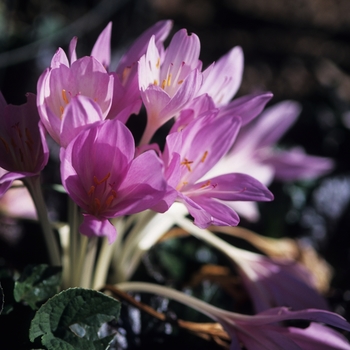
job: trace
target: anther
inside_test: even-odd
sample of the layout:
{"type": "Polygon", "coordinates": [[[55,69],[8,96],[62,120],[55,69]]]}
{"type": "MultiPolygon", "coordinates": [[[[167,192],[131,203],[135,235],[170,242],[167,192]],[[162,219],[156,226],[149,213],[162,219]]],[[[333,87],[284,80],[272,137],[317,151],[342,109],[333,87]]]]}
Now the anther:
{"type": "Polygon", "coordinates": [[[194,161],[190,161],[186,158],[184,158],[184,160],[179,164],[184,165],[187,167],[188,171],[191,171],[191,167],[190,166],[193,162],[194,161]]]}
{"type": "Polygon", "coordinates": [[[62,97],[65,103],[68,104],[69,102],[67,97],[66,90],[64,89],[62,89],[62,97]]]}
{"type": "Polygon", "coordinates": [[[206,159],[208,155],[208,151],[205,151],[201,159],[202,164],[206,159]]]}
{"type": "Polygon", "coordinates": [[[95,175],[93,178],[93,182],[96,184],[94,185],[98,185],[104,182],[110,177],[110,173],[108,173],[103,179],[99,180],[98,179],[95,175]]]}

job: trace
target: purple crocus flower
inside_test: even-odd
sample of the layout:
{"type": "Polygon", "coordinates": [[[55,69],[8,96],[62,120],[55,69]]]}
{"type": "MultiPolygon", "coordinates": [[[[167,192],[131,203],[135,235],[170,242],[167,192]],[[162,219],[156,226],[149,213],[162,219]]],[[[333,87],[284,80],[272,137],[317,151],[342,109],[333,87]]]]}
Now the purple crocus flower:
{"type": "Polygon", "coordinates": [[[202,77],[199,71],[201,64],[199,60],[200,46],[199,38],[194,34],[188,35],[187,31],[184,29],[176,32],[163,56],[156,45],[154,36],[150,40],[146,54],[142,56],[139,62],[139,85],[143,102],[147,111],[147,123],[145,132],[141,141],[141,145],[148,143],[157,129],[171,118],[178,115],[181,110],[195,97],[202,83],[202,77]]]}
{"type": "Polygon", "coordinates": [[[242,343],[247,350],[278,350],[282,349],[299,350],[333,350],[335,349],[350,350],[350,344],[344,336],[328,327],[314,322],[320,322],[335,327],[349,331],[350,327],[349,323],[339,315],[329,312],[315,309],[311,309],[298,311],[291,311],[286,307],[270,309],[253,316],[247,316],[235,314],[222,310],[213,312],[212,317],[222,325],[231,337],[231,341],[230,350],[240,350],[242,343]],[[281,322],[289,321],[292,320],[304,320],[311,321],[310,325],[305,328],[290,327],[282,326],[281,322]]]}
{"type": "MultiPolygon", "coordinates": [[[[177,200],[183,203],[194,218],[194,222],[198,227],[205,228],[211,224],[220,225],[237,225],[239,221],[238,215],[232,209],[225,205],[225,201],[246,200],[268,201],[274,198],[266,187],[250,176],[244,174],[232,173],[209,178],[205,181],[199,181],[226,153],[233,143],[240,127],[240,118],[233,118],[229,116],[217,118],[217,110],[194,119],[184,128],[167,136],[163,158],[166,170],[165,174],[169,187],[177,192],[177,200]]],[[[172,203],[165,197],[162,204],[169,207],[172,203]]],[[[174,196],[170,190],[169,195],[174,196]]]]}
{"type": "Polygon", "coordinates": [[[117,288],[129,292],[138,292],[155,293],[164,297],[173,299],[194,309],[206,315],[222,325],[231,338],[230,350],[239,350],[243,348],[249,350],[279,350],[283,349],[294,350],[350,350],[350,344],[344,336],[332,329],[320,323],[348,331],[350,331],[350,324],[341,316],[325,310],[310,309],[298,311],[292,311],[285,307],[281,307],[270,309],[252,316],[240,314],[221,309],[188,295],[172,289],[165,287],[148,283],[135,282],[118,283],[117,288]],[[284,323],[293,320],[309,321],[310,325],[305,328],[290,327],[284,323]]]}
{"type": "Polygon", "coordinates": [[[47,163],[49,154],[44,134],[43,128],[38,126],[40,120],[36,106],[36,95],[28,93],[26,96],[28,98],[26,103],[19,106],[8,105],[0,91],[0,145],[2,148],[0,160],[0,167],[7,171],[0,177],[0,197],[4,194],[11,185],[14,180],[38,175],[47,163]]]}
{"type": "Polygon", "coordinates": [[[107,236],[110,242],[114,242],[116,235],[116,229],[107,219],[136,213],[154,206],[165,195],[166,183],[162,174],[162,163],[153,151],[146,152],[134,159],[135,146],[132,135],[125,125],[116,119],[95,123],[80,132],[68,145],[66,149],[61,148],[61,173],[62,183],[70,196],[84,211],[84,219],[79,231],[86,236],[107,236]]]}
{"type": "MultiPolygon", "coordinates": [[[[119,62],[115,72],[109,72],[114,78],[113,99],[111,108],[108,117],[112,119],[116,117],[125,124],[131,114],[138,114],[142,104],[138,83],[138,62],[141,56],[145,54],[147,50],[148,44],[153,35],[155,39],[155,44],[160,50],[164,41],[167,37],[172,27],[172,21],[168,20],[163,20],[150,27],[137,38],[129,49],[124,54],[119,62]]],[[[103,58],[110,55],[110,51],[104,52],[103,46],[110,41],[111,24],[101,33],[101,34],[94,47],[92,53],[94,57],[100,56],[103,51],[105,56],[100,58],[101,62],[105,62],[108,68],[110,59],[103,58]]]]}
{"type": "Polygon", "coordinates": [[[110,109],[112,101],[113,83],[113,78],[106,71],[102,64],[93,57],[84,57],[75,61],[69,66],[63,63],[58,64],[59,57],[55,61],[57,64],[45,70],[38,80],[37,88],[38,92],[37,103],[41,120],[49,134],[57,143],[61,144],[61,125],[65,120],[67,116],[67,108],[72,98],[78,95],[82,95],[87,97],[97,103],[101,110],[104,119],[106,118],[110,109]]]}

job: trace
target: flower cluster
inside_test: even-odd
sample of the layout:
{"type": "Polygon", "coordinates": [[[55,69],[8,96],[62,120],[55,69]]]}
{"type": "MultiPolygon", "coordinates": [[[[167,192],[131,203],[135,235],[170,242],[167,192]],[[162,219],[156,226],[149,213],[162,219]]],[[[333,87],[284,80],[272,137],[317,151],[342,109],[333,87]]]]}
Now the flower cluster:
{"type": "MultiPolygon", "coordinates": [[[[299,310],[310,307],[326,309],[327,304],[314,288],[309,274],[301,266],[285,261],[277,261],[232,247],[206,230],[210,225],[235,226],[239,223],[238,213],[254,221],[259,215],[255,202],[272,200],[273,196],[267,187],[274,177],[284,180],[318,177],[332,169],[334,163],[329,159],[307,155],[302,150],[276,151],[273,146],[296,119],[301,107],[293,101],[286,101],[262,111],[272,97],[270,91],[234,98],[239,88],[243,72],[243,54],[240,47],[236,47],[205,69],[201,67],[199,38],[183,29],[175,33],[166,49],[164,43],[172,27],[172,21],[160,21],[142,34],[122,57],[116,69],[110,67],[112,23],[108,24],[97,40],[89,56],[78,58],[76,53],[77,37],[71,40],[68,57],[60,47],[53,57],[50,66],[41,75],[37,84],[37,97],[28,93],[27,103],[21,106],[8,106],[0,93],[0,138],[2,175],[0,179],[0,196],[6,192],[14,180],[22,179],[32,195],[45,231],[50,231],[50,225],[41,212],[43,202],[39,195],[37,178],[49,159],[45,131],[60,147],[60,170],[62,185],[71,199],[82,210],[77,231],[73,219],[70,228],[70,262],[76,269],[67,285],[75,285],[84,266],[84,250],[79,251],[79,239],[73,237],[76,231],[87,237],[106,237],[110,245],[116,241],[116,251],[102,245],[100,259],[89,256],[90,261],[97,261],[95,277],[90,274],[87,285],[100,286],[105,280],[113,251],[119,275],[115,281],[124,282],[131,275],[147,241],[149,246],[175,224],[222,251],[236,267],[258,315],[246,316],[231,313],[191,300],[193,304],[222,324],[232,339],[231,349],[239,349],[242,342],[247,349],[299,349],[305,343],[311,349],[321,345],[316,334],[327,333],[330,338],[323,343],[325,350],[339,343],[339,348],[350,349],[345,339],[325,326],[313,323],[307,328],[283,327],[281,321],[296,319],[322,322],[348,330],[350,326],[341,318],[327,311],[288,311],[284,305],[299,310]],[[141,107],[148,118],[140,139],[136,139],[127,122],[132,114],[142,119],[141,107]],[[293,285],[303,294],[297,300],[293,285]],[[156,144],[156,134],[164,137],[156,144]],[[126,231],[128,235],[124,240],[120,238],[126,231]],[[194,226],[187,218],[192,215],[194,226]],[[168,122],[168,131],[162,128],[168,122]]],[[[47,234],[53,264],[61,264],[60,253],[47,234]]],[[[150,291],[152,287],[125,285],[126,290],[150,291]]]]}
{"type": "Polygon", "coordinates": [[[270,95],[263,94],[240,103],[238,108],[229,102],[239,87],[243,66],[243,56],[240,48],[236,48],[203,72],[199,61],[200,47],[199,39],[195,34],[189,35],[186,30],[181,30],[174,35],[168,47],[164,50],[163,43],[171,27],[171,22],[165,21],[157,24],[139,38],[124,56],[115,72],[109,72],[111,24],[102,32],[89,56],[77,59],[75,51],[76,37],[71,42],[69,60],[61,48],[56,52],[48,69],[39,77],[37,103],[41,120],[47,131],[61,147],[61,171],[62,183],[69,195],[84,210],[84,219],[79,232],[88,236],[107,236],[112,243],[117,233],[107,219],[136,213],[150,208],[163,213],[176,201],[182,202],[194,218],[195,224],[204,228],[211,224],[222,225],[237,225],[239,219],[237,214],[227,203],[234,201],[270,201],[273,197],[269,190],[252,176],[241,173],[229,173],[201,180],[231,149],[242,124],[248,117],[240,115],[239,110],[249,110],[249,119],[253,118],[262,110],[270,95]],[[125,124],[131,113],[139,112],[141,100],[147,112],[147,124],[139,144],[135,150],[135,140],[125,124]],[[175,122],[167,137],[164,150],[151,143],[153,134],[169,119],[175,122]]]}

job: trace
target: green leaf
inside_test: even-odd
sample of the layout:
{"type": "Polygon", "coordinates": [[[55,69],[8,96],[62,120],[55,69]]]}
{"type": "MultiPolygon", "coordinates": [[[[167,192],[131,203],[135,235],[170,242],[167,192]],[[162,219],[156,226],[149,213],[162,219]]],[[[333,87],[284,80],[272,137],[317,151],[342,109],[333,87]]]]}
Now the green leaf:
{"type": "Polygon", "coordinates": [[[47,301],[37,312],[31,324],[29,336],[32,343],[36,338],[41,337],[42,345],[46,346],[49,350],[72,350],[76,349],[93,350],[105,350],[115,335],[104,336],[101,326],[114,319],[118,319],[120,311],[120,302],[97,291],[78,288],[72,288],[62,292],[47,301]]]}
{"type": "Polygon", "coordinates": [[[14,297],[17,302],[24,301],[34,310],[38,309],[37,303],[44,302],[58,292],[61,279],[61,267],[54,267],[43,264],[41,265],[30,265],[25,268],[18,281],[16,281],[14,289],[14,297]]]}

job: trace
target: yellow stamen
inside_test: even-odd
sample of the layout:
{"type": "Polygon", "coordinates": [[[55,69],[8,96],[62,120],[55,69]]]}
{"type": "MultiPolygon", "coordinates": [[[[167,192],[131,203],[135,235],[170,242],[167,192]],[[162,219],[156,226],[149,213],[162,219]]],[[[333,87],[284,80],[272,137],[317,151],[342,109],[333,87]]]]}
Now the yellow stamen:
{"type": "Polygon", "coordinates": [[[211,183],[209,179],[205,184],[204,184],[199,188],[204,188],[209,186],[211,183]]]}
{"type": "Polygon", "coordinates": [[[93,182],[94,180],[95,185],[98,185],[104,182],[110,177],[110,173],[108,173],[103,179],[99,180],[98,179],[95,175],[93,178],[93,182]]]}
{"type": "Polygon", "coordinates": [[[159,69],[160,65],[160,57],[159,57],[156,64],[156,68],[159,69]]]}
{"type": "Polygon", "coordinates": [[[158,80],[155,79],[153,84],[157,86],[158,84],[158,80]]]}
{"type": "Polygon", "coordinates": [[[165,78],[162,82],[161,88],[164,90],[166,85],[166,81],[165,78]]]}
{"type": "Polygon", "coordinates": [[[66,90],[64,89],[62,89],[62,97],[65,103],[68,104],[69,102],[67,97],[66,90]]]}
{"type": "Polygon", "coordinates": [[[171,74],[169,74],[167,80],[167,86],[170,86],[171,84],[171,74]]]}
{"type": "Polygon", "coordinates": [[[202,164],[206,159],[208,154],[208,151],[205,151],[201,159],[202,164]]]}
{"type": "Polygon", "coordinates": [[[194,161],[190,161],[186,158],[184,158],[184,160],[179,164],[184,165],[187,167],[188,171],[191,171],[191,166],[190,166],[193,162],[194,161]]]}

